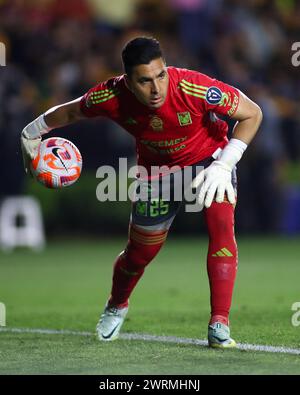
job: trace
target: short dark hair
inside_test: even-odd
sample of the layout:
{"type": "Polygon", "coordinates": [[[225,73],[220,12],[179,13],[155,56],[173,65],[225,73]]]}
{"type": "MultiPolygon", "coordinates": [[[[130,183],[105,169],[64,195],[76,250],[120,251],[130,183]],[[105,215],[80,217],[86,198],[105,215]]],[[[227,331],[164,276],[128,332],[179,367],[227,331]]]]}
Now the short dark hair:
{"type": "Polygon", "coordinates": [[[127,43],[124,47],[122,51],[122,59],[125,72],[129,77],[132,73],[132,69],[136,66],[142,64],[149,64],[153,60],[163,57],[163,54],[160,45],[159,41],[154,38],[150,37],[137,37],[127,43]]]}

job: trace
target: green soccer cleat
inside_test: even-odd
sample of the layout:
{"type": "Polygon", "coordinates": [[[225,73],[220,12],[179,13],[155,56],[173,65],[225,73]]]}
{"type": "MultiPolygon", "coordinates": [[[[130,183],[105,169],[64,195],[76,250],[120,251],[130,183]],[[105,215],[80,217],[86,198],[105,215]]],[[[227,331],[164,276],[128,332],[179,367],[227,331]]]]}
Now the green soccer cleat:
{"type": "Polygon", "coordinates": [[[128,307],[122,308],[112,307],[106,306],[104,310],[96,327],[96,330],[99,340],[104,341],[112,341],[118,338],[120,330],[124,321],[126,315],[128,311],[128,307]]]}
{"type": "Polygon", "coordinates": [[[223,349],[231,348],[235,348],[237,346],[235,341],[231,338],[230,337],[230,330],[228,326],[219,322],[215,322],[214,324],[208,326],[208,343],[209,347],[223,349]]]}

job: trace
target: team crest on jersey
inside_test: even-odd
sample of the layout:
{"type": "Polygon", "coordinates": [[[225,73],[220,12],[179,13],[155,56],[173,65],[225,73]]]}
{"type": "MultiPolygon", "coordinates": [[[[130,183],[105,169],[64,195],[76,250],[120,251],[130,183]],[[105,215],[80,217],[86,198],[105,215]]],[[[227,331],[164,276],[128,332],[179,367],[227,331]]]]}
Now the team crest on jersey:
{"type": "Polygon", "coordinates": [[[215,87],[210,87],[207,91],[205,98],[208,103],[212,105],[216,105],[220,103],[222,99],[223,94],[221,90],[219,88],[215,87]]]}
{"type": "Polygon", "coordinates": [[[162,131],[163,129],[163,120],[157,116],[155,115],[156,116],[152,116],[151,119],[150,124],[151,128],[155,131],[162,131]]]}
{"type": "Polygon", "coordinates": [[[192,124],[192,120],[191,117],[190,112],[180,112],[182,113],[177,113],[178,118],[180,126],[184,126],[192,124]]]}

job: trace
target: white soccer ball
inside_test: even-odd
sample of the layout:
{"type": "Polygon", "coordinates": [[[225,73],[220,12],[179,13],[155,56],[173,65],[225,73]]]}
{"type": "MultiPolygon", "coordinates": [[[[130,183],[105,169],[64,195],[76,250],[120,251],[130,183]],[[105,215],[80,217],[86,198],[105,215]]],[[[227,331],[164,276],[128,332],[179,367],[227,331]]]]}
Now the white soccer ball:
{"type": "Polygon", "coordinates": [[[41,142],[37,156],[31,163],[31,171],[38,182],[49,188],[60,188],[69,186],[76,182],[81,174],[82,166],[82,157],[77,147],[71,142],[63,138],[57,137],[51,137],[41,142]]]}

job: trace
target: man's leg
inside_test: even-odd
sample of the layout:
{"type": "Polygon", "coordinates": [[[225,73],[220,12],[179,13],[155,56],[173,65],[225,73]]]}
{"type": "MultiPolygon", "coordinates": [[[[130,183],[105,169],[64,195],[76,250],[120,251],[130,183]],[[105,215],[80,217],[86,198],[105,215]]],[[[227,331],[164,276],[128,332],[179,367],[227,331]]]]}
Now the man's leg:
{"type": "Polygon", "coordinates": [[[104,311],[100,318],[97,328],[98,336],[100,340],[113,340],[117,337],[128,310],[128,301],[131,294],[144,272],[146,267],[158,253],[167,237],[168,231],[177,212],[180,206],[181,202],[166,200],[162,198],[164,190],[168,190],[172,191],[173,186],[173,182],[170,177],[166,178],[162,178],[155,183],[141,180],[136,188],[139,193],[143,189],[148,195],[148,200],[137,200],[133,203],[130,223],[129,228],[129,237],[127,245],[125,249],[118,257],[114,265],[113,277],[111,294],[104,311]]]}
{"type": "Polygon", "coordinates": [[[237,269],[238,255],[236,242],[234,232],[234,207],[227,202],[221,203],[213,202],[210,208],[204,210],[204,213],[209,236],[209,245],[207,259],[207,268],[210,286],[211,299],[211,316],[209,324],[209,342],[210,340],[210,334],[215,333],[217,338],[217,343],[219,343],[218,339],[220,338],[220,343],[214,346],[227,347],[235,347],[235,342],[230,338],[229,325],[229,314],[237,269]],[[221,344],[224,340],[224,345],[221,344]]]}
{"type": "Polygon", "coordinates": [[[128,300],[139,280],[142,276],[146,267],[156,255],[162,246],[167,236],[169,228],[173,220],[174,216],[156,225],[143,226],[130,223],[129,230],[129,238],[128,243],[125,249],[118,257],[115,263],[114,268],[111,295],[96,328],[99,340],[110,341],[115,340],[118,336],[128,310],[128,300]]]}
{"type": "Polygon", "coordinates": [[[167,237],[168,229],[156,230],[147,230],[146,227],[139,227],[130,223],[129,230],[129,238],[128,243],[125,249],[118,257],[115,263],[114,268],[112,288],[111,294],[108,305],[120,308],[128,306],[128,300],[132,292],[139,280],[142,276],[146,267],[158,253],[167,237]]]}
{"type": "Polygon", "coordinates": [[[222,203],[213,202],[210,208],[204,210],[204,213],[209,236],[209,245],[207,259],[207,268],[210,285],[211,295],[211,323],[217,320],[227,325],[232,298],[233,291],[237,268],[237,247],[234,232],[234,207],[230,204],[226,202],[222,203]]]}

